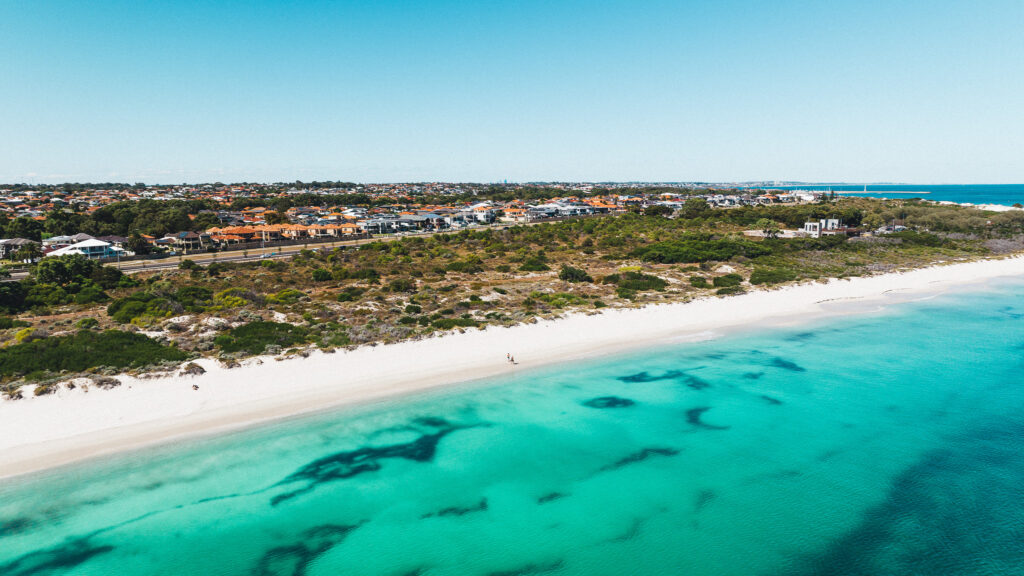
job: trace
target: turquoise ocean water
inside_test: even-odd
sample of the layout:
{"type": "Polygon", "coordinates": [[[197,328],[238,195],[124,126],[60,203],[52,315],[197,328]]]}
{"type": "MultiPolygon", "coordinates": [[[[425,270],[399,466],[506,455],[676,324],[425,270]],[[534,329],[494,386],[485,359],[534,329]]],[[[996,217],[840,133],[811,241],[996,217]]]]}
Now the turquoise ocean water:
{"type": "Polygon", "coordinates": [[[0,483],[0,575],[48,575],[520,575],[876,575],[1024,574],[1024,282],[1005,282],[992,289],[891,306],[882,313],[832,318],[796,328],[776,329],[699,343],[678,344],[582,363],[524,371],[511,377],[378,405],[326,413],[218,437],[126,455],[0,483]]]}
{"type": "Polygon", "coordinates": [[[951,185],[920,185],[900,184],[868,185],[866,194],[863,185],[822,185],[785,187],[791,189],[818,190],[831,190],[841,194],[869,197],[894,198],[909,198],[918,197],[928,200],[980,204],[996,204],[1010,206],[1017,203],[1024,203],[1024,184],[987,185],[983,184],[951,185]]]}

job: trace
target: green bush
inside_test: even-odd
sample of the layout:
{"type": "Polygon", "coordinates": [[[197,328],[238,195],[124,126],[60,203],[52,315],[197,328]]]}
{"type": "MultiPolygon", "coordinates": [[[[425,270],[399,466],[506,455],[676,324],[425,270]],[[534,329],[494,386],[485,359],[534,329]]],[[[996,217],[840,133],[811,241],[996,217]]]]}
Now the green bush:
{"type": "Polygon", "coordinates": [[[108,305],[107,310],[107,314],[115,321],[122,324],[130,323],[133,319],[150,313],[149,305],[157,298],[151,294],[144,292],[139,292],[128,297],[115,300],[108,305]]]}
{"type": "Polygon", "coordinates": [[[405,307],[404,311],[408,314],[420,314],[422,311],[422,307],[418,305],[414,304],[410,304],[405,307]]]}
{"type": "Polygon", "coordinates": [[[641,291],[656,290],[660,291],[665,289],[667,282],[662,278],[633,271],[628,271],[620,273],[614,274],[605,277],[602,281],[606,284],[613,284],[617,285],[619,289],[632,292],[641,291]]]}
{"type": "Polygon", "coordinates": [[[332,274],[327,270],[323,268],[317,268],[312,271],[312,280],[315,282],[324,282],[332,280],[332,274]]]}
{"type": "Polygon", "coordinates": [[[263,354],[269,344],[285,347],[301,344],[307,342],[308,332],[304,327],[290,324],[265,321],[256,321],[232,329],[214,339],[214,344],[226,353],[243,352],[251,354],[263,354]]]}
{"type": "Polygon", "coordinates": [[[724,287],[717,290],[715,294],[721,295],[738,294],[744,292],[742,286],[734,286],[724,287]]]}
{"type": "Polygon", "coordinates": [[[414,280],[407,278],[396,278],[391,281],[388,286],[392,292],[414,292],[416,289],[416,283],[414,280]]]}
{"type": "Polygon", "coordinates": [[[213,293],[210,289],[198,286],[183,286],[174,293],[173,298],[189,310],[195,312],[202,312],[204,307],[212,304],[213,293]]]}
{"type": "Polygon", "coordinates": [[[901,239],[903,244],[933,247],[938,247],[944,244],[945,240],[933,234],[918,232],[910,230],[903,231],[890,234],[886,237],[901,239]]]}
{"type": "Polygon", "coordinates": [[[75,325],[77,328],[86,330],[94,328],[98,326],[99,322],[95,318],[87,317],[79,320],[75,325]]]}
{"type": "Polygon", "coordinates": [[[743,278],[741,275],[734,273],[730,273],[722,276],[716,277],[713,280],[714,287],[720,288],[733,287],[738,286],[743,282],[743,278]]]}
{"type": "Polygon", "coordinates": [[[559,279],[569,282],[577,283],[588,282],[592,282],[593,278],[585,271],[581,269],[566,265],[562,265],[559,275],[559,279]]]}
{"type": "Polygon", "coordinates": [[[340,302],[346,302],[357,301],[365,292],[365,288],[353,287],[347,287],[338,294],[337,299],[340,302]]]}
{"type": "Polygon", "coordinates": [[[435,329],[444,330],[449,330],[458,327],[474,327],[480,324],[476,321],[471,319],[459,318],[441,318],[443,319],[434,320],[431,324],[435,329]]]}
{"type": "Polygon", "coordinates": [[[474,274],[484,271],[481,258],[475,255],[471,255],[462,260],[449,263],[446,267],[446,271],[451,272],[474,274]]]}
{"type": "Polygon", "coordinates": [[[722,238],[715,238],[709,235],[689,234],[677,240],[659,242],[633,250],[629,256],[647,261],[665,263],[689,263],[711,261],[726,261],[738,256],[752,258],[770,254],[771,250],[765,243],[730,237],[722,238]]]}
{"type": "Polygon", "coordinates": [[[706,278],[702,276],[692,276],[688,278],[691,286],[698,288],[706,288],[710,286],[706,278]]]}
{"type": "Polygon", "coordinates": [[[797,276],[796,272],[788,269],[780,268],[774,268],[756,267],[749,278],[750,283],[755,285],[768,284],[774,284],[796,280],[797,276]]]}
{"type": "Polygon", "coordinates": [[[30,326],[30,323],[20,320],[16,319],[6,316],[0,316],[0,330],[13,328],[18,327],[22,328],[30,326]]]}
{"type": "Polygon", "coordinates": [[[265,300],[269,303],[288,305],[298,302],[302,298],[307,295],[301,291],[291,288],[287,288],[276,293],[268,295],[265,300]]]}
{"type": "Polygon", "coordinates": [[[144,335],[113,330],[93,332],[83,330],[72,335],[39,339],[10,346],[0,349],[0,376],[9,377],[40,371],[55,373],[65,370],[75,372],[102,366],[117,368],[137,368],[165,361],[181,361],[189,357],[186,353],[174,347],[161,344],[144,335]]]}

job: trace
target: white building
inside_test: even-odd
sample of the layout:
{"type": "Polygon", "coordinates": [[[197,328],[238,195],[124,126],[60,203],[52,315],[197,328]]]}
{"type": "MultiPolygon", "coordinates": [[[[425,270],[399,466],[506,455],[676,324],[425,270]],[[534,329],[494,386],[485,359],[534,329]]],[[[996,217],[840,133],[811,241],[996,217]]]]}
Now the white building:
{"type": "Polygon", "coordinates": [[[839,229],[841,227],[840,220],[836,219],[819,219],[821,220],[808,222],[805,223],[802,231],[808,236],[815,238],[819,238],[823,232],[835,230],[839,229]]]}
{"type": "Polygon", "coordinates": [[[107,242],[95,239],[89,239],[59,249],[46,254],[46,256],[82,255],[90,259],[96,259],[113,258],[126,255],[126,251],[122,248],[118,248],[107,242]]]}

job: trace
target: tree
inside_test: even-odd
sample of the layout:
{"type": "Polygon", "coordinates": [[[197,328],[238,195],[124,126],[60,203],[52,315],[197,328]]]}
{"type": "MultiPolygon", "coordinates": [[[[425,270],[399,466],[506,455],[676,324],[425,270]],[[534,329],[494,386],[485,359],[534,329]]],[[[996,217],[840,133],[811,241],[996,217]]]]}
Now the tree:
{"type": "Polygon", "coordinates": [[[773,239],[778,237],[781,231],[777,223],[769,218],[762,218],[757,221],[756,225],[759,230],[761,230],[765,237],[773,239]]]}
{"type": "Polygon", "coordinates": [[[13,253],[12,258],[13,260],[23,262],[27,261],[32,262],[42,257],[43,253],[39,245],[33,242],[34,243],[26,243],[13,253]]]}
{"type": "Polygon", "coordinates": [[[645,216],[662,216],[666,217],[671,215],[674,212],[672,208],[664,205],[653,205],[645,208],[644,213],[645,216]]]}
{"type": "Polygon", "coordinates": [[[286,215],[280,212],[275,212],[271,211],[265,213],[264,217],[264,221],[269,225],[283,224],[288,223],[288,219],[286,215]]]}
{"type": "Polygon", "coordinates": [[[5,228],[5,236],[9,238],[23,238],[36,241],[41,241],[43,226],[37,221],[33,219],[25,217],[19,217],[10,221],[5,228]]]}
{"type": "Polygon", "coordinates": [[[151,246],[138,232],[134,232],[131,236],[126,244],[128,249],[138,255],[143,255],[151,253],[151,246]]]}
{"type": "Polygon", "coordinates": [[[711,210],[710,206],[703,198],[692,198],[685,201],[681,209],[681,213],[684,218],[691,219],[706,216],[711,210]]]}
{"type": "Polygon", "coordinates": [[[585,271],[581,269],[566,265],[562,265],[558,278],[564,281],[576,283],[585,282],[592,282],[593,278],[585,271]]]}

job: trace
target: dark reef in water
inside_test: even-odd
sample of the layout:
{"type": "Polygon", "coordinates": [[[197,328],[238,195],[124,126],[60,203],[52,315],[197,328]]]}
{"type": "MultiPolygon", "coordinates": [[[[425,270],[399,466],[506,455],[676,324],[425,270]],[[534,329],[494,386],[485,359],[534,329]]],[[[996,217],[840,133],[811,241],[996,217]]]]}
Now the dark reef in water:
{"type": "Polygon", "coordinates": [[[806,372],[805,368],[791,361],[778,357],[773,357],[769,364],[770,366],[795,372],[806,372]]]}
{"type": "Polygon", "coordinates": [[[568,495],[558,492],[551,492],[542,496],[537,499],[538,504],[543,504],[548,503],[565,497],[568,495]]]}
{"type": "Polygon", "coordinates": [[[622,382],[631,383],[645,383],[668,380],[681,380],[689,387],[698,390],[709,388],[711,384],[695,376],[691,375],[679,370],[670,370],[658,375],[653,375],[646,371],[626,376],[616,378],[622,382]]]}
{"type": "Polygon", "coordinates": [[[766,395],[762,395],[759,397],[772,405],[782,405],[783,403],[782,401],[772,397],[766,395]]]}
{"type": "Polygon", "coordinates": [[[710,407],[699,407],[688,410],[686,413],[686,421],[693,426],[699,428],[709,430],[728,430],[730,426],[721,426],[708,424],[702,421],[702,415],[710,409],[710,407]]]}
{"type": "Polygon", "coordinates": [[[635,405],[635,401],[625,398],[610,396],[606,396],[602,397],[598,397],[582,402],[582,405],[587,407],[601,409],[618,408],[629,407],[635,405]]]}
{"type": "Polygon", "coordinates": [[[716,493],[712,490],[706,489],[699,492],[696,497],[693,511],[698,512],[705,508],[710,502],[716,498],[716,493]]]}
{"type": "Polygon", "coordinates": [[[668,380],[680,378],[683,374],[683,372],[676,370],[670,370],[660,375],[652,375],[646,371],[641,372],[631,375],[619,377],[617,379],[623,382],[630,383],[646,383],[664,380],[668,380]]]}
{"type": "Polygon", "coordinates": [[[644,524],[644,519],[640,518],[636,518],[631,524],[622,534],[611,539],[610,542],[623,542],[631,540],[638,536],[644,524]]]}
{"type": "Polygon", "coordinates": [[[30,529],[34,525],[34,521],[31,518],[22,516],[8,519],[0,520],[0,540],[4,537],[20,534],[30,529]]]}
{"type": "Polygon", "coordinates": [[[1010,306],[1006,306],[999,309],[999,313],[1016,320],[1024,319],[1024,313],[1016,312],[1014,307],[1010,306]]]}
{"type": "Polygon", "coordinates": [[[711,384],[695,376],[688,374],[684,373],[681,377],[685,382],[688,387],[695,390],[702,390],[711,387],[711,384]]]}
{"type": "Polygon", "coordinates": [[[311,563],[335,546],[341,543],[351,532],[359,527],[362,523],[354,525],[343,525],[327,524],[314,527],[302,533],[302,542],[273,548],[264,553],[253,572],[254,576],[305,576],[311,563]]]}
{"type": "Polygon", "coordinates": [[[436,429],[436,431],[424,434],[410,442],[379,447],[365,447],[354,450],[339,452],[313,461],[303,466],[279,482],[274,486],[285,486],[304,482],[302,487],[277,495],[271,499],[271,504],[275,506],[284,501],[308,492],[325,483],[346,479],[365,473],[379,471],[382,466],[381,461],[388,459],[403,459],[419,462],[428,462],[434,458],[438,444],[447,435],[457,430],[471,427],[454,425],[440,418],[423,418],[414,422],[419,425],[436,429]]]}
{"type": "Polygon", "coordinates": [[[795,576],[874,576],[879,574],[969,576],[980,574],[1003,575],[1020,574],[1024,561],[1024,547],[1021,543],[1024,526],[1023,502],[1024,454],[1020,449],[1020,439],[1024,437],[1024,426],[1019,422],[998,421],[951,438],[945,448],[931,453],[899,475],[892,484],[887,498],[878,506],[867,511],[858,527],[831,543],[821,554],[806,559],[801,567],[789,573],[795,576]]]}
{"type": "Polygon", "coordinates": [[[563,567],[563,561],[557,561],[545,564],[531,564],[512,570],[489,572],[488,576],[528,576],[553,572],[559,570],[563,567]]]}
{"type": "Polygon", "coordinates": [[[679,454],[679,450],[668,448],[644,448],[644,449],[626,456],[615,462],[601,468],[601,471],[606,471],[618,469],[631,464],[643,461],[653,456],[674,456],[679,454]]]}
{"type": "Polygon", "coordinates": [[[764,374],[764,372],[748,372],[741,375],[745,379],[756,380],[761,378],[764,374]]]}
{"type": "Polygon", "coordinates": [[[478,504],[468,507],[451,507],[445,508],[437,512],[426,514],[420,517],[423,519],[434,517],[459,516],[475,512],[479,512],[488,510],[488,502],[486,498],[483,498],[478,504]]]}
{"type": "Polygon", "coordinates": [[[91,537],[82,537],[68,541],[63,544],[50,548],[27,553],[6,564],[0,566],[0,573],[4,576],[26,576],[46,574],[74,569],[95,557],[113,551],[115,547],[107,545],[95,545],[90,542],[91,537]]]}

